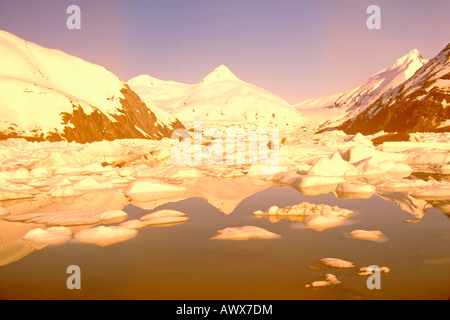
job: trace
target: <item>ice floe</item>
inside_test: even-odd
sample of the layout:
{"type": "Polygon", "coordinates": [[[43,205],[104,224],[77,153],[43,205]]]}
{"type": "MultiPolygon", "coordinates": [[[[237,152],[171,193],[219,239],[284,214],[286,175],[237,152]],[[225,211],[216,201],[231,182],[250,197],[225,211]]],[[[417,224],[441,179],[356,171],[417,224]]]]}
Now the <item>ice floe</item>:
{"type": "Polygon", "coordinates": [[[138,232],[134,229],[117,226],[104,226],[102,225],[95,227],[81,230],[74,234],[74,239],[78,241],[86,243],[93,244],[103,247],[107,246],[130,239],[136,236],[138,232]]]}
{"type": "Polygon", "coordinates": [[[303,224],[312,229],[318,231],[324,231],[324,230],[336,227],[342,223],[346,218],[345,217],[341,217],[328,214],[329,215],[312,215],[308,216],[303,219],[303,224]]]}
{"type": "Polygon", "coordinates": [[[253,212],[253,215],[257,217],[268,216],[270,221],[275,222],[282,218],[287,218],[293,221],[301,221],[308,227],[317,231],[321,231],[338,226],[354,213],[350,210],[340,208],[336,206],[331,206],[323,204],[313,204],[305,202],[299,204],[282,208],[275,206],[270,207],[268,210],[264,212],[260,210],[253,212]],[[298,217],[301,219],[292,219],[292,217],[298,217]]]}
{"type": "Polygon", "coordinates": [[[426,187],[430,185],[430,183],[426,181],[418,179],[389,179],[391,180],[384,181],[376,184],[376,188],[380,190],[395,191],[411,191],[415,189],[426,187]]]}
{"type": "Polygon", "coordinates": [[[165,225],[167,226],[182,223],[189,221],[189,219],[186,214],[179,211],[173,210],[161,210],[142,216],[139,220],[135,219],[126,221],[120,224],[121,227],[136,229],[140,229],[144,228],[148,226],[165,225]]]}
{"type": "Polygon", "coordinates": [[[74,189],[79,191],[94,190],[111,189],[115,187],[117,187],[116,186],[109,182],[100,182],[95,179],[91,177],[87,177],[74,184],[73,187],[74,189]]]}
{"type": "Polygon", "coordinates": [[[27,245],[35,249],[39,250],[49,245],[65,243],[72,238],[72,234],[71,230],[65,227],[51,227],[47,229],[36,228],[29,231],[22,239],[27,245]]]}
{"type": "Polygon", "coordinates": [[[140,179],[135,181],[127,188],[122,192],[133,200],[140,201],[147,201],[170,197],[180,196],[186,194],[188,190],[182,185],[169,184],[159,180],[147,178],[148,179],[140,179]]]}
{"type": "Polygon", "coordinates": [[[339,281],[335,275],[331,274],[324,274],[325,280],[317,281],[315,281],[310,284],[305,285],[305,288],[321,288],[333,285],[337,285],[341,283],[341,281],[339,281]]]}
{"type": "MultiPolygon", "coordinates": [[[[361,267],[358,272],[357,275],[361,277],[367,277],[372,275],[377,271],[376,269],[367,267],[361,267]]],[[[390,273],[390,269],[387,267],[380,267],[378,270],[381,274],[385,274],[386,275],[390,273]]]]}
{"type": "Polygon", "coordinates": [[[336,258],[324,258],[320,260],[320,263],[326,266],[331,268],[344,269],[351,269],[356,267],[354,263],[344,260],[336,258]]]}
{"type": "Polygon", "coordinates": [[[253,226],[244,226],[242,227],[230,227],[217,231],[217,235],[211,238],[211,240],[230,240],[241,241],[255,239],[269,239],[280,238],[281,236],[271,232],[259,227],[253,226]]]}
{"type": "Polygon", "coordinates": [[[384,234],[381,231],[377,230],[365,230],[357,229],[349,233],[350,236],[356,239],[374,241],[379,241],[385,238],[384,234]]]}
{"type": "Polygon", "coordinates": [[[63,187],[57,187],[50,190],[49,194],[54,197],[64,198],[65,197],[71,197],[78,196],[83,194],[84,193],[80,191],[75,189],[73,186],[67,186],[63,187]]]}
{"type": "Polygon", "coordinates": [[[0,207],[0,219],[1,219],[9,215],[12,212],[9,209],[0,207]]]}
{"type": "Polygon", "coordinates": [[[322,158],[317,161],[311,168],[308,172],[308,175],[323,176],[331,177],[340,176],[352,176],[360,174],[353,165],[346,161],[342,159],[341,154],[337,152],[327,158],[322,158]]]}
{"type": "Polygon", "coordinates": [[[88,208],[84,209],[61,210],[57,211],[53,210],[36,211],[19,214],[13,214],[6,217],[5,220],[12,222],[20,222],[42,224],[49,226],[68,226],[87,225],[91,225],[114,219],[114,221],[120,218],[127,217],[122,213],[118,214],[117,210],[112,212],[104,209],[92,208],[88,208]]]}

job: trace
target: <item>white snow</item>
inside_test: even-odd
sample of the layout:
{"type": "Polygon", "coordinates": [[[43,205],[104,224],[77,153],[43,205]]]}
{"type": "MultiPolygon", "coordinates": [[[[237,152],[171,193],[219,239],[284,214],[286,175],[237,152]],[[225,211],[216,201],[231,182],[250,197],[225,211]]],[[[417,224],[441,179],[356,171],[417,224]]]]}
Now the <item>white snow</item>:
{"type": "Polygon", "coordinates": [[[87,115],[95,111],[91,106],[102,109],[106,116],[117,113],[117,109],[120,105],[119,97],[122,97],[120,91],[124,86],[121,81],[105,68],[91,63],[57,50],[47,49],[35,44],[23,40],[5,31],[0,31],[0,53],[2,57],[0,71],[0,94],[3,98],[0,119],[17,125],[27,133],[37,128],[45,134],[56,131],[62,132],[64,127],[61,123],[60,112],[72,113],[72,103],[80,106],[87,115]]]}
{"type": "Polygon", "coordinates": [[[128,81],[130,87],[138,92],[149,105],[153,105],[175,116],[187,125],[196,120],[201,120],[206,125],[212,124],[213,128],[227,123],[235,125],[241,123],[246,126],[259,123],[268,126],[283,126],[300,127],[310,121],[283,99],[268,91],[245,82],[239,79],[225,66],[221,65],[198,83],[189,85],[168,81],[159,80],[148,75],[139,76],[128,81]]]}
{"type": "Polygon", "coordinates": [[[390,68],[384,69],[371,76],[348,91],[316,99],[312,99],[295,105],[294,107],[303,112],[308,116],[317,121],[324,122],[328,120],[331,124],[335,124],[351,118],[362,112],[388,90],[397,87],[405,81],[413,76],[415,72],[425,64],[428,60],[424,60],[418,51],[414,49],[404,56],[398,59],[390,68]]]}
{"type": "Polygon", "coordinates": [[[255,239],[269,239],[280,238],[280,236],[276,234],[259,227],[253,226],[245,226],[241,227],[230,227],[217,231],[217,235],[210,240],[230,240],[241,241],[255,239]]]}

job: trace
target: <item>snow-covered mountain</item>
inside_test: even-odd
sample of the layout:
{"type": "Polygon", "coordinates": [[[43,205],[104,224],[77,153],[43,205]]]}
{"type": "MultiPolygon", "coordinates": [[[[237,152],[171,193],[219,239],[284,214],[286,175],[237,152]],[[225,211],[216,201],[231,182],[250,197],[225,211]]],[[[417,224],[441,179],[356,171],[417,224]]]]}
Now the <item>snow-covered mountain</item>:
{"type": "Polygon", "coordinates": [[[412,76],[420,68],[427,62],[421,55],[418,50],[414,49],[407,54],[396,61],[391,67],[382,70],[367,79],[346,92],[316,99],[312,99],[293,106],[298,110],[318,121],[322,122],[328,120],[331,122],[336,121],[342,121],[355,117],[381,96],[385,92],[401,84],[412,76]]]}
{"type": "Polygon", "coordinates": [[[172,117],[169,122],[161,120],[142,102],[139,96],[117,77],[105,68],[57,50],[46,48],[19,38],[5,31],[0,31],[0,138],[23,137],[33,140],[68,140],[82,143],[107,139],[111,140],[119,138],[147,138],[158,139],[169,136],[174,129],[183,127],[181,123],[172,117]]]}
{"type": "Polygon", "coordinates": [[[133,90],[137,92],[148,105],[155,106],[174,115],[184,123],[188,123],[198,120],[208,123],[240,124],[244,125],[261,124],[265,126],[301,126],[309,121],[304,115],[297,111],[287,102],[271,92],[240,80],[226,67],[226,66],[221,65],[197,84],[186,84],[170,81],[164,81],[145,75],[134,78],[127,82],[133,90]]]}
{"type": "Polygon", "coordinates": [[[397,132],[439,131],[443,130],[448,131],[450,124],[450,46],[449,43],[439,54],[429,61],[423,66],[411,77],[402,84],[387,91],[356,117],[345,122],[340,128],[349,133],[354,133],[359,132],[365,134],[375,133],[379,131],[397,132]]]}

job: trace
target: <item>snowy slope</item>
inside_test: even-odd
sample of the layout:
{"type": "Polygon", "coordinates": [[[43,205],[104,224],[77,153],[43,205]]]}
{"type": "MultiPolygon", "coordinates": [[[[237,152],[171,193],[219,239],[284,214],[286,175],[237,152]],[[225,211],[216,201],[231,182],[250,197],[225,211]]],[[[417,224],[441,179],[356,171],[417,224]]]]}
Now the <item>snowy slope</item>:
{"type": "Polygon", "coordinates": [[[74,140],[80,142],[120,138],[161,138],[170,134],[174,126],[179,126],[179,123],[161,123],[132,90],[118,78],[104,67],[87,62],[58,50],[48,49],[21,39],[5,31],[0,31],[0,138],[20,136],[38,140],[74,140]]]}
{"type": "Polygon", "coordinates": [[[166,81],[155,78],[148,75],[141,75],[129,80],[127,83],[143,100],[155,113],[160,120],[172,121],[176,118],[168,112],[172,111],[178,101],[189,95],[191,91],[195,89],[195,85],[190,85],[172,81],[166,81]]]}
{"type": "Polygon", "coordinates": [[[444,130],[443,127],[448,126],[450,118],[450,77],[450,43],[435,57],[429,61],[423,66],[410,78],[400,85],[386,92],[369,106],[365,111],[356,117],[345,122],[341,128],[348,132],[374,133],[383,130],[389,132],[406,132],[429,131],[444,130]]]}
{"type": "Polygon", "coordinates": [[[296,105],[294,107],[314,119],[319,121],[327,118],[327,120],[339,120],[343,121],[354,117],[365,110],[368,106],[376,100],[385,92],[401,84],[406,80],[413,76],[415,72],[425,64],[428,60],[424,60],[418,50],[414,49],[404,56],[400,58],[389,68],[380,71],[346,92],[317,99],[312,99],[296,105]]]}
{"type": "Polygon", "coordinates": [[[200,82],[192,85],[188,85],[175,82],[158,80],[149,76],[140,76],[130,80],[128,84],[147,102],[173,114],[184,123],[192,122],[197,119],[207,123],[252,124],[270,126],[284,125],[291,126],[303,124],[310,121],[283,99],[268,91],[245,82],[237,78],[227,67],[222,65],[217,68],[200,82]]]}

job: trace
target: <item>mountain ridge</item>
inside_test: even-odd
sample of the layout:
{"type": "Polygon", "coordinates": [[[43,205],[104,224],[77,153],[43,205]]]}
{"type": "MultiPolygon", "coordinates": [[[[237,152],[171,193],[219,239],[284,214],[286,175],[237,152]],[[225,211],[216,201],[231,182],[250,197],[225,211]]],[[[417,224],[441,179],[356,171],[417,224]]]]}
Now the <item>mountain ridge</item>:
{"type": "Polygon", "coordinates": [[[185,84],[161,80],[153,81],[153,85],[144,79],[156,79],[149,75],[145,76],[141,75],[130,79],[127,83],[150,105],[155,105],[177,117],[184,123],[198,120],[208,122],[222,122],[256,124],[264,124],[268,126],[286,125],[293,120],[303,124],[309,121],[305,116],[296,110],[285,100],[267,90],[241,80],[226,65],[220,65],[198,82],[194,84],[185,84]]]}
{"type": "Polygon", "coordinates": [[[37,141],[49,140],[54,141],[65,140],[83,143],[106,139],[111,140],[121,138],[145,138],[158,139],[169,136],[174,129],[184,127],[177,119],[168,123],[161,122],[153,113],[128,86],[103,66],[91,63],[57,49],[49,49],[22,39],[6,31],[0,30],[0,54],[3,58],[0,62],[0,138],[19,137],[37,141]]]}
{"type": "Polygon", "coordinates": [[[444,49],[422,67],[410,78],[400,85],[387,91],[375,101],[363,112],[356,117],[346,121],[338,128],[348,133],[359,132],[363,134],[369,134],[381,131],[390,132],[449,131],[450,113],[450,70],[450,42],[444,49]]]}
{"type": "Polygon", "coordinates": [[[427,62],[416,48],[405,55],[397,59],[390,67],[383,69],[372,75],[347,91],[315,99],[311,99],[301,103],[294,105],[296,109],[315,119],[322,121],[328,120],[328,126],[339,124],[361,113],[374,101],[386,91],[401,84],[408,79],[427,62]],[[317,113],[321,111],[321,117],[319,120],[317,113]]]}

